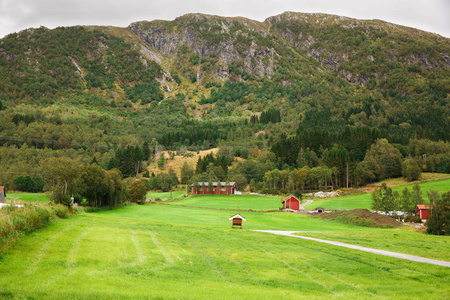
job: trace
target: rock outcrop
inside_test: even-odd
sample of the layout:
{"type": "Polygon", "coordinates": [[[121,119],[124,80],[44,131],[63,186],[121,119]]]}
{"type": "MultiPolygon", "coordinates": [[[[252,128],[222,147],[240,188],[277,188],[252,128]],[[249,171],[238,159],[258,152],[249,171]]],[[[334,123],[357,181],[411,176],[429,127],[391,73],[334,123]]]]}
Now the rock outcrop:
{"type": "Polygon", "coordinates": [[[236,64],[240,71],[254,75],[260,78],[266,76],[270,78],[275,72],[277,55],[274,49],[260,44],[257,40],[270,34],[263,23],[242,18],[228,18],[199,14],[191,14],[177,18],[173,21],[158,21],[133,23],[129,27],[136,35],[165,56],[177,56],[184,45],[201,58],[210,58],[214,64],[212,72],[216,79],[222,81],[230,79],[231,74],[230,65],[236,64]]]}

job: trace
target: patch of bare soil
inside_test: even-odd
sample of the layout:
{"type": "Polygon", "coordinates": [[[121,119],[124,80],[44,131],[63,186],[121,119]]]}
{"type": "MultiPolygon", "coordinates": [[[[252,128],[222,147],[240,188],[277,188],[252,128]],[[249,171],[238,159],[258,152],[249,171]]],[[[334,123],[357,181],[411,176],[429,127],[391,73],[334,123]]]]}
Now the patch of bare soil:
{"type": "Polygon", "coordinates": [[[401,227],[402,223],[397,221],[389,216],[377,214],[370,211],[366,209],[353,209],[355,210],[343,211],[337,211],[330,213],[316,213],[312,216],[327,220],[331,220],[343,223],[350,224],[358,226],[391,228],[396,227],[401,227]]]}

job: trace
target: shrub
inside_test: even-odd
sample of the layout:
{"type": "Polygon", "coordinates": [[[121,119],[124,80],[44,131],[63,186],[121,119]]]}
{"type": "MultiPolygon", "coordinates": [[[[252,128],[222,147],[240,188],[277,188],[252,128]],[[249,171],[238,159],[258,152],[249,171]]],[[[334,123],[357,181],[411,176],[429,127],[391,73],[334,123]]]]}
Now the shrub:
{"type": "Polygon", "coordinates": [[[409,216],[406,216],[404,220],[405,222],[416,223],[421,223],[422,221],[420,217],[421,216],[413,216],[407,215],[409,216]]]}
{"type": "Polygon", "coordinates": [[[69,217],[69,212],[68,208],[62,205],[46,206],[25,205],[24,207],[7,206],[0,210],[0,253],[12,247],[17,240],[23,235],[27,234],[44,227],[56,218],[65,218],[69,217]]]}
{"type": "Polygon", "coordinates": [[[69,218],[70,214],[69,210],[66,206],[62,205],[54,205],[53,204],[52,209],[55,213],[58,218],[62,218],[65,219],[69,218]]]}

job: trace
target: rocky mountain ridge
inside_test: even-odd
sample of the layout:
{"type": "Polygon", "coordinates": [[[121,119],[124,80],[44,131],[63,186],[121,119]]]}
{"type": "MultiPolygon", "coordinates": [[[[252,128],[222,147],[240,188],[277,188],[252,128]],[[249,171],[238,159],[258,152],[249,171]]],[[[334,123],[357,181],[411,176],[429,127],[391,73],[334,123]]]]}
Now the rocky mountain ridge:
{"type": "Polygon", "coordinates": [[[360,20],[334,15],[287,12],[279,15],[267,18],[263,23],[243,18],[230,18],[199,14],[189,14],[170,21],[144,21],[131,24],[128,28],[149,45],[165,56],[176,56],[180,48],[185,45],[202,59],[213,58],[214,67],[212,71],[215,80],[223,81],[230,78],[229,64],[238,63],[241,71],[254,75],[258,78],[271,78],[276,72],[280,55],[276,50],[276,45],[295,51],[300,55],[312,58],[325,68],[347,80],[365,87],[372,87],[386,78],[388,72],[393,66],[383,69],[379,67],[380,62],[399,63],[406,67],[414,65],[426,70],[432,68],[444,68],[447,74],[450,68],[450,44],[449,39],[423,31],[377,20],[360,20]]]}

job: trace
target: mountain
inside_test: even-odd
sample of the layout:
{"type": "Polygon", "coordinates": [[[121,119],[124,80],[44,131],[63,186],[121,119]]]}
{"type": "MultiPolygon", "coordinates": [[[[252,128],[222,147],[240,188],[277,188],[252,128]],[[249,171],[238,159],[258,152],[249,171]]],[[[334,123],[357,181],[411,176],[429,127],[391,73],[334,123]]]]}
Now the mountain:
{"type": "MultiPolygon", "coordinates": [[[[42,27],[11,34],[0,40],[0,93],[1,109],[0,141],[3,146],[2,163],[4,170],[16,159],[5,160],[13,151],[23,151],[22,157],[32,157],[31,153],[38,150],[48,156],[54,151],[91,160],[93,156],[104,166],[114,155],[115,149],[130,145],[141,145],[146,140],[154,149],[157,143],[175,151],[181,147],[197,150],[225,144],[231,147],[236,155],[248,156],[249,149],[273,149],[277,145],[295,143],[293,157],[303,148],[309,148],[319,154],[338,143],[353,153],[355,161],[361,161],[369,146],[378,138],[386,138],[407,155],[407,147],[412,139],[450,140],[450,39],[434,34],[377,20],[359,20],[333,15],[286,12],[260,22],[244,18],[231,18],[200,14],[189,14],[170,21],[144,21],[132,23],[126,28],[82,26],[48,29],[42,27]],[[352,141],[360,141],[357,155],[352,141]]],[[[35,162],[16,169],[32,172],[35,162]]],[[[7,182],[13,174],[2,175],[7,182]]]]}

